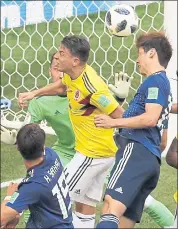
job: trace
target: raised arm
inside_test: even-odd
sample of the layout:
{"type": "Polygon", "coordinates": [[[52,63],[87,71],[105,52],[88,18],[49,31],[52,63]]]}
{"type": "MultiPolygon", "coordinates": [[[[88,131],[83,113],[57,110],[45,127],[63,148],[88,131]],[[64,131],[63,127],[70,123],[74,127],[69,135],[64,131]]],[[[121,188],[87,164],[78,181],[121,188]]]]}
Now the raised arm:
{"type": "Polygon", "coordinates": [[[35,97],[45,95],[66,95],[66,86],[63,84],[61,79],[59,79],[59,80],[39,89],[31,91],[31,92],[20,93],[18,98],[18,102],[20,107],[23,107],[28,106],[25,103],[30,100],[34,98],[35,97]]]}
{"type": "Polygon", "coordinates": [[[145,111],[146,112],[142,114],[134,117],[125,118],[113,119],[108,116],[104,115],[99,115],[95,117],[95,122],[96,126],[100,127],[109,128],[132,128],[136,129],[153,127],[156,126],[162,110],[162,106],[158,104],[146,104],[145,111]]]}

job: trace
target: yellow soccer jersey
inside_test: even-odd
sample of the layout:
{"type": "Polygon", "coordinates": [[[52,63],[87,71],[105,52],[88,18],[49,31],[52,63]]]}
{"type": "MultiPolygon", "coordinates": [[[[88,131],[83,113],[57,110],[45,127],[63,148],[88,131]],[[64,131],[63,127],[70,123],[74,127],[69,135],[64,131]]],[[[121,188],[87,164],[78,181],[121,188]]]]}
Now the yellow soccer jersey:
{"type": "Polygon", "coordinates": [[[174,200],[175,200],[177,204],[178,202],[178,193],[176,191],[174,195],[174,200]]]}
{"type": "MultiPolygon", "coordinates": [[[[174,197],[174,198],[177,204],[178,202],[178,192],[175,192],[174,197]]],[[[176,138],[178,141],[178,135],[177,133],[176,138]]]]}
{"type": "Polygon", "coordinates": [[[116,152],[117,148],[113,139],[113,134],[114,130],[112,129],[97,128],[94,123],[94,116],[100,114],[109,114],[113,112],[119,105],[110,92],[107,86],[104,82],[100,76],[98,76],[94,69],[88,65],[86,65],[84,70],[80,76],[76,80],[71,80],[70,76],[65,73],[62,81],[67,87],[67,94],[69,105],[70,116],[75,135],[76,141],[76,145],[75,149],[86,156],[94,158],[109,157],[114,156],[116,152]]]}

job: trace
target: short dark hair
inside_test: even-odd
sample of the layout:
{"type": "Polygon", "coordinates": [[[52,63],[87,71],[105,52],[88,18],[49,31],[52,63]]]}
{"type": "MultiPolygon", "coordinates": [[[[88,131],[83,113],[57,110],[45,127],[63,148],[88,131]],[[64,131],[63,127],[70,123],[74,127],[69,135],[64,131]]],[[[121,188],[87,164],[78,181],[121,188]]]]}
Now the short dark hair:
{"type": "Polygon", "coordinates": [[[74,35],[70,36],[65,36],[61,42],[61,44],[65,46],[69,50],[73,57],[74,56],[79,57],[80,61],[84,62],[85,64],[88,61],[90,49],[90,45],[86,38],[85,38],[81,36],[74,35]]]}
{"type": "Polygon", "coordinates": [[[154,48],[155,48],[156,52],[157,52],[160,65],[166,68],[167,68],[168,63],[170,60],[172,56],[172,48],[170,43],[166,36],[165,37],[164,33],[158,32],[153,32],[151,33],[143,34],[138,37],[136,43],[136,45],[138,49],[142,47],[146,53],[147,52],[151,49],[154,48]]]}
{"type": "Polygon", "coordinates": [[[46,139],[45,133],[43,129],[41,129],[39,125],[34,123],[32,123],[30,124],[24,125],[19,131],[17,135],[16,141],[18,149],[20,152],[23,158],[27,160],[34,160],[42,156],[44,151],[45,137],[46,139]]]}

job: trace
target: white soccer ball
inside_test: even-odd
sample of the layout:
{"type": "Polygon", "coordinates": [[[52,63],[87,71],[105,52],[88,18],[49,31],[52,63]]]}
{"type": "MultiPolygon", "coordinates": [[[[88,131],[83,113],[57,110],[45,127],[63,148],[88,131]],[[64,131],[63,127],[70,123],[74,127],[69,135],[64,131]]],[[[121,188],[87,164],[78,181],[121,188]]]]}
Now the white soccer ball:
{"type": "Polygon", "coordinates": [[[134,33],[137,29],[139,20],[137,15],[133,7],[129,5],[124,4],[120,4],[112,7],[107,11],[105,19],[105,23],[108,29],[111,34],[120,37],[124,37],[129,36],[134,33]]]}

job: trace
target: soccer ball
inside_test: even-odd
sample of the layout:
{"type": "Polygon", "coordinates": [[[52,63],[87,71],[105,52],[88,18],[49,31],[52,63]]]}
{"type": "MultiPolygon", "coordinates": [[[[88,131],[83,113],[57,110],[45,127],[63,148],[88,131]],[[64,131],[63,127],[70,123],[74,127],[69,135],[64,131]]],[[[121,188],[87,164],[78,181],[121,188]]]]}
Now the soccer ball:
{"type": "Polygon", "coordinates": [[[111,34],[120,37],[124,37],[129,36],[135,32],[138,27],[138,22],[139,20],[137,15],[133,7],[129,5],[121,4],[117,5],[116,5],[110,8],[106,14],[105,21],[105,23],[108,29],[111,34]]]}

